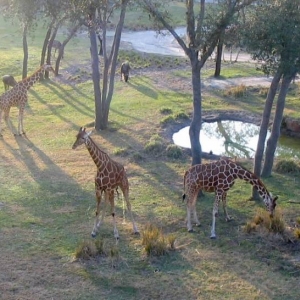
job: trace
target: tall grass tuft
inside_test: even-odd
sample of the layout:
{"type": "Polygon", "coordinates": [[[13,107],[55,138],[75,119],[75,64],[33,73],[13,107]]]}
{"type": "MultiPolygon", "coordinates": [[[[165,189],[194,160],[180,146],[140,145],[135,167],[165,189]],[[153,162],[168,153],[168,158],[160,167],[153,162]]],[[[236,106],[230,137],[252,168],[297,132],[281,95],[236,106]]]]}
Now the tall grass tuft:
{"type": "Polygon", "coordinates": [[[224,92],[224,96],[233,96],[235,98],[241,98],[245,96],[247,91],[247,87],[243,84],[238,86],[232,87],[228,89],[224,92]]]}
{"type": "Polygon", "coordinates": [[[148,256],[152,255],[155,256],[160,256],[164,255],[168,252],[168,248],[174,250],[175,248],[175,243],[176,239],[175,235],[171,235],[167,236],[164,235],[161,229],[152,224],[148,224],[145,228],[142,233],[142,244],[144,247],[145,251],[148,256]]]}
{"type": "Polygon", "coordinates": [[[75,259],[79,259],[88,260],[96,257],[100,255],[104,255],[105,254],[104,247],[104,242],[102,239],[98,239],[96,240],[85,240],[79,244],[75,251],[74,255],[75,259]]]}
{"type": "Polygon", "coordinates": [[[262,229],[266,230],[271,233],[275,233],[284,234],[286,229],[286,225],[281,212],[280,210],[277,210],[272,218],[270,217],[269,212],[263,209],[258,209],[255,216],[253,218],[250,222],[247,222],[244,228],[245,232],[249,233],[253,231],[258,231],[256,230],[262,229]]]}
{"type": "Polygon", "coordinates": [[[82,259],[86,260],[94,258],[98,255],[98,250],[95,244],[95,242],[91,241],[82,241],[76,249],[74,255],[76,259],[82,259]]]}

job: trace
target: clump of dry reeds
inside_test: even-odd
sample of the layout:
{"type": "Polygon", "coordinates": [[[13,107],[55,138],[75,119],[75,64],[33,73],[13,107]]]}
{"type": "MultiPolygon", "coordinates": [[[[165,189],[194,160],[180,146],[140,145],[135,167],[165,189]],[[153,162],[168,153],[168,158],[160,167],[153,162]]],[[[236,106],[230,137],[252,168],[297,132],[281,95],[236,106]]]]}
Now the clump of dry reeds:
{"type": "Polygon", "coordinates": [[[248,233],[262,229],[267,230],[267,232],[273,233],[284,234],[284,233],[286,229],[286,225],[281,212],[278,208],[274,214],[273,217],[270,217],[269,212],[263,209],[258,209],[255,215],[251,221],[247,222],[244,228],[244,230],[248,233]]]}
{"type": "Polygon", "coordinates": [[[169,250],[174,250],[175,248],[175,243],[176,239],[175,235],[171,234],[167,236],[163,234],[162,230],[160,229],[156,226],[152,224],[148,224],[145,228],[142,233],[142,244],[144,247],[145,251],[148,256],[152,255],[157,256],[165,255],[168,251],[169,250]]]}
{"type": "Polygon", "coordinates": [[[104,248],[104,244],[103,240],[99,239],[95,240],[85,240],[80,243],[76,249],[74,255],[75,259],[82,259],[86,260],[94,258],[100,255],[104,255],[105,253],[104,248]]]}

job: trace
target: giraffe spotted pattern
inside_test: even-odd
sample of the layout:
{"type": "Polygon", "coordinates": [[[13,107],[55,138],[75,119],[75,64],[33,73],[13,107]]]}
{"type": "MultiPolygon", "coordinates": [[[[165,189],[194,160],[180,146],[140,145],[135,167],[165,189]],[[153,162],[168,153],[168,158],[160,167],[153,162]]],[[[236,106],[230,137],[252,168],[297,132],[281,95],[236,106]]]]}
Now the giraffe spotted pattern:
{"type": "Polygon", "coordinates": [[[218,209],[220,201],[222,201],[225,215],[228,222],[231,218],[227,213],[226,202],[227,191],[233,186],[236,179],[241,179],[247,181],[257,189],[264,202],[266,207],[272,217],[276,204],[277,197],[273,198],[259,178],[254,174],[231,160],[224,159],[212,163],[195,165],[185,172],[184,179],[184,189],[185,193],[182,198],[187,200],[187,228],[189,232],[193,231],[191,220],[192,213],[196,224],[196,225],[200,225],[196,210],[196,202],[197,196],[200,190],[211,192],[215,192],[215,200],[212,215],[213,218],[211,232],[211,238],[216,238],[215,229],[215,221],[218,214],[218,209]]]}
{"type": "Polygon", "coordinates": [[[105,203],[109,201],[111,208],[111,214],[113,218],[114,230],[114,234],[115,238],[119,239],[119,234],[116,226],[114,196],[115,191],[119,186],[123,193],[123,200],[125,201],[132,221],[134,233],[138,234],[138,230],[134,221],[129,200],[129,185],[127,176],[123,166],[109,157],[106,153],[99,148],[90,136],[91,132],[87,133],[85,128],[81,127],[72,148],[75,149],[80,145],[85,144],[97,168],[97,173],[95,179],[95,189],[97,202],[96,217],[94,227],[92,233],[92,237],[95,237],[102,222],[103,222],[105,211],[103,208],[101,218],[99,221],[100,205],[103,192],[105,196],[105,203]]]}
{"type": "Polygon", "coordinates": [[[0,98],[0,136],[2,135],[1,133],[2,127],[1,129],[2,116],[4,112],[4,118],[11,132],[14,133],[11,121],[9,115],[11,107],[19,107],[18,128],[18,134],[20,135],[25,134],[23,126],[23,118],[24,114],[25,106],[28,100],[28,94],[27,92],[32,85],[36,82],[40,80],[44,71],[50,71],[54,72],[53,68],[49,65],[43,65],[30,76],[15,84],[13,88],[5,92],[0,98]]]}

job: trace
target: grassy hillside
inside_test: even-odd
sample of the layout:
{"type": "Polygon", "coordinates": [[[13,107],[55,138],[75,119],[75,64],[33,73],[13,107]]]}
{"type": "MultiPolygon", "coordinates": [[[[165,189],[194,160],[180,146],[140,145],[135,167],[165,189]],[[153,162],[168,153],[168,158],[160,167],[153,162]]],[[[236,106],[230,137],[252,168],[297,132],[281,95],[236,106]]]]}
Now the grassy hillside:
{"type": "MultiPolygon", "coordinates": [[[[26,137],[13,136],[6,126],[0,139],[0,266],[0,299],[252,299],[299,299],[299,238],[288,239],[283,235],[269,233],[263,230],[246,233],[244,227],[256,214],[258,208],[264,207],[261,202],[249,201],[252,187],[239,180],[228,194],[228,211],[235,219],[229,223],[225,222],[222,208],[216,226],[218,238],[214,240],[209,239],[214,195],[207,194],[197,202],[197,208],[202,225],[192,233],[186,232],[186,206],[182,201],[183,175],[191,160],[187,152],[178,158],[169,157],[166,149],[172,142],[166,133],[192,111],[191,92],[176,92],[148,72],[144,75],[135,70],[128,84],[117,80],[109,118],[109,129],[99,132],[93,132],[92,136],[96,143],[114,159],[125,165],[130,183],[130,198],[135,219],[141,233],[140,237],[133,235],[130,220],[126,214],[126,223],[122,224],[122,198],[116,201],[116,211],[120,240],[116,246],[113,236],[112,220],[108,208],[103,226],[95,240],[90,237],[94,221],[95,203],[94,186],[95,166],[84,146],[76,150],[70,149],[80,126],[86,126],[91,130],[94,117],[93,86],[88,73],[83,72],[88,64],[88,48],[84,35],[68,45],[62,65],[62,76],[35,85],[29,92],[29,102],[26,108],[24,124],[26,137]],[[147,256],[142,240],[148,224],[156,225],[166,236],[172,234],[176,239],[175,248],[162,256],[147,256]],[[103,253],[89,259],[73,259],[82,245],[95,245],[95,241],[103,245],[103,253]],[[172,122],[165,122],[166,117],[171,116],[172,122]],[[154,148],[148,145],[159,140],[154,148]],[[68,75],[64,70],[73,70],[68,75]],[[155,147],[161,147],[156,154],[155,147]]],[[[274,172],[274,176],[263,180],[269,190],[279,196],[278,207],[286,223],[286,230],[291,233],[300,223],[299,200],[300,178],[298,173],[287,174],[274,172]]],[[[0,26],[1,42],[5,38],[10,42],[0,44],[0,74],[11,73],[20,79],[22,60],[21,35],[17,29],[1,21],[0,26]]],[[[265,99],[255,90],[242,99],[225,97],[222,91],[204,90],[204,110],[233,109],[261,113],[265,99]]],[[[30,73],[38,67],[42,33],[30,42],[30,73]]],[[[253,76],[253,66],[227,64],[222,75],[232,77],[235,72],[244,76],[253,76]]],[[[288,111],[299,117],[299,88],[295,84],[287,102],[288,111]]],[[[178,71],[179,66],[171,67],[168,62],[168,80],[179,81],[189,76],[188,70],[183,72],[178,71]]],[[[166,68],[166,58],[156,57],[162,63],[159,69],[154,62],[151,70],[159,73],[166,68]]],[[[11,114],[13,124],[17,126],[17,109],[12,107],[11,114]]],[[[251,170],[251,161],[245,164],[251,170]]]]}

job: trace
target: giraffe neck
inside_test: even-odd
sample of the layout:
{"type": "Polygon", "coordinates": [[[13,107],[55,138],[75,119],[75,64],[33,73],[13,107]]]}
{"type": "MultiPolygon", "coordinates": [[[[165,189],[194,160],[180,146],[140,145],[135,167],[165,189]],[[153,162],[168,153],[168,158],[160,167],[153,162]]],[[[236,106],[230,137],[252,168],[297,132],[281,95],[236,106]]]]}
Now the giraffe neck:
{"type": "Polygon", "coordinates": [[[85,142],[85,144],[92,158],[98,169],[98,170],[102,170],[106,162],[111,160],[110,159],[109,157],[106,153],[99,149],[95,142],[90,138],[92,137],[88,137],[85,142]]]}
{"type": "Polygon", "coordinates": [[[265,202],[266,199],[269,198],[270,194],[263,183],[262,182],[255,174],[245,169],[240,166],[238,166],[237,174],[238,178],[239,178],[247,182],[248,182],[257,189],[258,192],[265,202]]]}
{"type": "Polygon", "coordinates": [[[44,71],[42,68],[40,68],[34,73],[30,76],[29,76],[21,81],[21,85],[23,85],[27,90],[35,84],[33,83],[35,83],[40,80],[44,71]]]}

